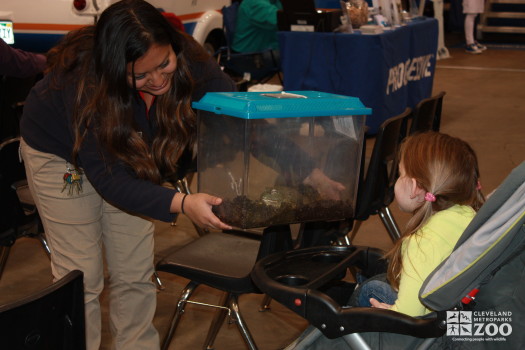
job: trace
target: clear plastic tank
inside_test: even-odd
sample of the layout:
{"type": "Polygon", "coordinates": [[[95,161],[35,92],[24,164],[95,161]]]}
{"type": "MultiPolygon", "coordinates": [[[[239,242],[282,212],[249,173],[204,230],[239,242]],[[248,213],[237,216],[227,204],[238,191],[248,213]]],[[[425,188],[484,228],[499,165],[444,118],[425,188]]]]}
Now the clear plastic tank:
{"type": "Polygon", "coordinates": [[[245,229],[300,222],[334,220],[353,217],[364,135],[365,116],[371,113],[370,109],[364,107],[358,98],[311,91],[269,92],[208,93],[192,106],[198,110],[199,130],[197,165],[198,169],[198,191],[215,195],[223,198],[223,203],[213,209],[217,216],[230,225],[245,229]]]}

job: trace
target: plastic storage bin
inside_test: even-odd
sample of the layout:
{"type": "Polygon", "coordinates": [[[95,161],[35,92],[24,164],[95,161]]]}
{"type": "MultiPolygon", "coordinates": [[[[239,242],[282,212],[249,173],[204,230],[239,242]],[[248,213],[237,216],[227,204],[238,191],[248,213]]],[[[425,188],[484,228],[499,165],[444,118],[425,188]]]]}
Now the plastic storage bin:
{"type": "Polygon", "coordinates": [[[200,101],[192,103],[198,114],[198,191],[215,195],[223,199],[222,205],[213,208],[214,213],[226,223],[242,229],[265,227],[273,225],[314,221],[337,220],[353,217],[364,135],[365,116],[371,113],[371,109],[365,108],[358,98],[312,91],[295,91],[291,92],[251,92],[207,93],[200,101]]]}

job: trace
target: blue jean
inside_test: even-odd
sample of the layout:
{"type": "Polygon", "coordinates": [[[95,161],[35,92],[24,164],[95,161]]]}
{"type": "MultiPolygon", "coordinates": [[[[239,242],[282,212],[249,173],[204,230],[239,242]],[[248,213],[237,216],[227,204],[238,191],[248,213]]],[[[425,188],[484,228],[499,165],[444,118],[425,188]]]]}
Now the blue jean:
{"type": "Polygon", "coordinates": [[[366,307],[371,307],[370,298],[374,298],[380,302],[393,305],[397,299],[397,293],[390,285],[386,278],[386,274],[380,274],[365,280],[361,283],[359,285],[354,292],[349,302],[349,306],[366,307]]]}

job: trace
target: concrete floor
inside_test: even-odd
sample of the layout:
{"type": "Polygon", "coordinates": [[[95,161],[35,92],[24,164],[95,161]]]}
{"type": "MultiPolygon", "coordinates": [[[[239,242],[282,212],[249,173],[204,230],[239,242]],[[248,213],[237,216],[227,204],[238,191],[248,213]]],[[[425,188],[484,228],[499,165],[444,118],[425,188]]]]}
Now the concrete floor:
{"type": "MultiPolygon", "coordinates": [[[[462,48],[449,46],[452,57],[438,62],[434,82],[434,92],[446,91],[442,119],[442,132],[463,138],[472,145],[479,157],[483,190],[486,194],[495,189],[511,170],[525,159],[525,106],[525,49],[489,47],[489,51],[477,56],[464,53],[462,48]]],[[[15,300],[51,283],[51,274],[48,260],[37,240],[23,238],[17,241],[11,251],[4,275],[0,281],[0,304],[15,300]]],[[[270,312],[259,312],[258,308],[263,295],[245,295],[240,298],[240,308],[259,348],[263,350],[272,350],[284,348],[306,327],[307,322],[274,301],[270,312]]],[[[169,349],[198,349],[202,347],[213,312],[207,308],[190,305],[169,349]]],[[[198,237],[187,217],[181,216],[175,227],[162,223],[157,223],[156,242],[156,259],[198,237]]],[[[158,293],[158,306],[154,322],[162,338],[166,335],[169,320],[180,292],[188,281],[161,271],[160,276],[166,288],[158,293]]],[[[387,249],[392,245],[378,217],[372,217],[362,225],[353,243],[387,249]]],[[[243,350],[247,348],[234,325],[224,324],[216,341],[216,349],[243,350]]],[[[219,300],[221,293],[208,287],[200,287],[194,296],[200,301],[213,302],[219,300]]],[[[407,222],[407,215],[399,212],[394,202],[391,207],[400,228],[407,222]]],[[[101,350],[110,350],[110,338],[106,330],[101,350]]],[[[106,293],[102,300],[106,306],[106,293]]]]}

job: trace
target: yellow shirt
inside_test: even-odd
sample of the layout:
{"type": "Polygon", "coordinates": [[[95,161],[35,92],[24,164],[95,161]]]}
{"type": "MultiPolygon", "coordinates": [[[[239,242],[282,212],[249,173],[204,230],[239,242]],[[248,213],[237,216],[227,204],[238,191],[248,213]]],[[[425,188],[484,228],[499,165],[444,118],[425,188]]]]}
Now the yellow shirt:
{"type": "Polygon", "coordinates": [[[456,205],[448,209],[435,213],[421,229],[403,242],[402,249],[402,259],[403,269],[400,278],[398,298],[391,309],[411,316],[420,316],[432,312],[424,307],[418,298],[419,291],[424,281],[433,270],[446,258],[450,255],[459,238],[476,213],[470,206],[456,205]]]}

